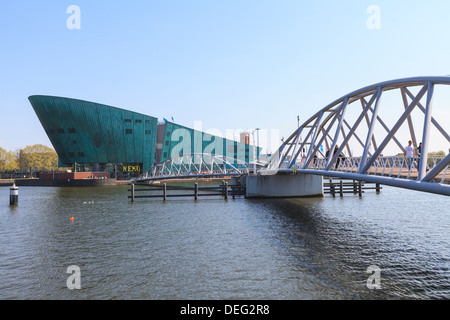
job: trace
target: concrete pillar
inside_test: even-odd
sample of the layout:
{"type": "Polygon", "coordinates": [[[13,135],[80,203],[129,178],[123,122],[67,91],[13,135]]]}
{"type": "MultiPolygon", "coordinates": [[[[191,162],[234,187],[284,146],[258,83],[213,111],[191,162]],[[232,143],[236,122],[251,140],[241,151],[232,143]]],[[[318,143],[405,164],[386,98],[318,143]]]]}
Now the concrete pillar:
{"type": "Polygon", "coordinates": [[[324,195],[323,186],[323,177],[318,175],[301,174],[295,175],[288,175],[246,176],[246,198],[284,198],[307,197],[315,197],[324,195]]]}

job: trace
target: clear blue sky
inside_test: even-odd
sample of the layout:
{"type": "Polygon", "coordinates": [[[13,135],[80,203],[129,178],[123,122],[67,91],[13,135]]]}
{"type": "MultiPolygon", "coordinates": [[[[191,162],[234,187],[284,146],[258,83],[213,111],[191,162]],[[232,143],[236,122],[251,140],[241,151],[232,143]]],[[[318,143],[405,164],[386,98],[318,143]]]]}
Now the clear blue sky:
{"type": "Polygon", "coordinates": [[[54,0],[38,1],[3,1],[0,10],[0,106],[1,110],[0,145],[8,151],[38,143],[51,145],[27,99],[29,95],[44,94],[77,98],[115,106],[162,118],[174,117],[176,122],[193,128],[195,121],[203,121],[203,129],[251,129],[256,127],[279,130],[281,136],[287,137],[297,127],[297,114],[304,121],[332,101],[356,89],[382,81],[405,77],[450,74],[450,1],[340,1],[258,0],[112,1],[54,0]],[[66,25],[68,5],[78,5],[81,10],[81,30],[69,30],[66,25]],[[366,25],[369,15],[366,8],[375,4],[381,9],[381,30],[370,30],[366,25]]]}

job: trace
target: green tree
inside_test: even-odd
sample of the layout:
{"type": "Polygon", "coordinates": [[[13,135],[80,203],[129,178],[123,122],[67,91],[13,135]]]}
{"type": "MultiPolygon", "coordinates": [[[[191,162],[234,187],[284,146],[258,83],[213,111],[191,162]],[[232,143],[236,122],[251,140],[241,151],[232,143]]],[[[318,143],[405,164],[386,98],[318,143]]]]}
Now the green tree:
{"type": "Polygon", "coordinates": [[[443,151],[438,151],[436,152],[432,152],[428,153],[428,156],[446,156],[446,153],[443,151]]]}
{"type": "Polygon", "coordinates": [[[14,152],[9,151],[9,152],[4,149],[0,147],[0,172],[9,171],[14,171],[18,169],[18,163],[15,155],[14,152]]]}
{"type": "Polygon", "coordinates": [[[19,150],[19,166],[21,170],[30,170],[31,172],[40,171],[51,171],[58,167],[58,158],[57,154],[53,149],[43,145],[37,144],[38,145],[28,146],[23,149],[19,150]]]}
{"type": "Polygon", "coordinates": [[[428,153],[428,162],[427,162],[430,167],[434,166],[432,165],[437,165],[446,155],[444,151],[438,151],[436,152],[432,152],[428,153]],[[433,157],[437,157],[438,159],[433,159],[433,157]],[[440,157],[442,159],[439,159],[440,157]]]}

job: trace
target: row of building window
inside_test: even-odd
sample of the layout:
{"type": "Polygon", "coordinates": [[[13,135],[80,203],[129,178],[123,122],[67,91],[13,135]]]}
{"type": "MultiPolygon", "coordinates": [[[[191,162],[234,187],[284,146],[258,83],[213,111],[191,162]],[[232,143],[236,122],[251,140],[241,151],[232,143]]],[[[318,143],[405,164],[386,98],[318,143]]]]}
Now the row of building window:
{"type": "MultiPolygon", "coordinates": [[[[65,134],[65,130],[63,128],[62,128],[55,129],[51,129],[47,130],[47,134],[55,134],[56,132],[59,134],[65,134]]],[[[70,128],[67,130],[69,134],[76,134],[77,132],[78,131],[74,128],[70,128]]],[[[125,119],[125,122],[130,123],[132,122],[132,119],[125,119]]],[[[135,122],[138,123],[142,123],[142,120],[138,119],[136,119],[135,122]]],[[[151,120],[145,120],[146,125],[147,124],[151,124],[151,120]]],[[[145,130],[146,134],[151,134],[151,131],[149,130],[145,130]]],[[[128,133],[131,134],[132,132],[128,133]]]]}
{"type": "MultiPolygon", "coordinates": [[[[78,152],[77,154],[79,158],[83,158],[85,157],[85,153],[83,152],[78,152]]],[[[75,157],[75,153],[73,152],[69,152],[68,155],[69,157],[73,158],[75,157]]],[[[61,156],[63,158],[65,158],[67,155],[64,153],[62,153],[61,156]]]]}
{"type": "MultiPolygon", "coordinates": [[[[66,131],[62,128],[58,128],[56,131],[53,129],[51,129],[47,130],[47,134],[55,134],[57,132],[59,134],[64,134],[65,132],[66,131]]],[[[74,128],[69,128],[68,131],[68,133],[72,134],[76,134],[77,132],[78,131],[74,128]]]]}
{"type": "MultiPolygon", "coordinates": [[[[73,134],[77,133],[76,129],[72,128],[69,128],[68,131],[69,133],[73,134]]],[[[61,128],[58,128],[56,132],[57,132],[60,134],[64,134],[65,132],[65,130],[61,128]]],[[[49,129],[48,131],[47,129],[47,134],[55,134],[55,131],[54,129],[49,129]]],[[[134,130],[130,129],[126,129],[125,132],[127,134],[132,134],[134,130]]],[[[145,134],[147,135],[151,135],[153,131],[149,130],[145,130],[145,134]]],[[[72,144],[76,144],[77,143],[74,139],[72,144]]]]}
{"type": "MultiPolygon", "coordinates": [[[[131,129],[125,129],[125,133],[128,134],[133,134],[133,130],[131,129]]],[[[145,130],[145,135],[151,135],[152,131],[151,133],[151,130],[145,130]]]]}
{"type": "MultiPolygon", "coordinates": [[[[132,123],[132,119],[125,119],[123,120],[127,123],[132,123]]],[[[144,122],[140,119],[135,119],[135,123],[141,123],[144,122]]],[[[153,122],[150,120],[145,120],[146,125],[147,124],[151,124],[153,122]]]]}

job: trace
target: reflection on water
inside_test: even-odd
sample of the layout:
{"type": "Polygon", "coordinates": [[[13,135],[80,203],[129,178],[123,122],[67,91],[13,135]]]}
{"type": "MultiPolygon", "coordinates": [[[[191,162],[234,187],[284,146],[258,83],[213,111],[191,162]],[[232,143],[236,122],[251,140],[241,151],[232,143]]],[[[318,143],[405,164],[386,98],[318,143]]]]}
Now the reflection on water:
{"type": "Polygon", "coordinates": [[[202,199],[195,203],[192,198],[166,201],[140,199],[133,204],[128,200],[127,186],[98,188],[20,188],[19,207],[8,207],[9,188],[0,188],[0,273],[2,277],[0,299],[372,299],[450,299],[450,225],[449,198],[392,188],[384,188],[381,194],[367,192],[363,198],[347,194],[344,198],[261,200],[237,199],[226,202],[221,199],[202,199]],[[66,285],[67,268],[74,264],[81,268],[81,290],[69,290],[66,285]],[[373,265],[381,267],[381,290],[369,290],[366,285],[370,274],[366,269],[373,265]]]}

